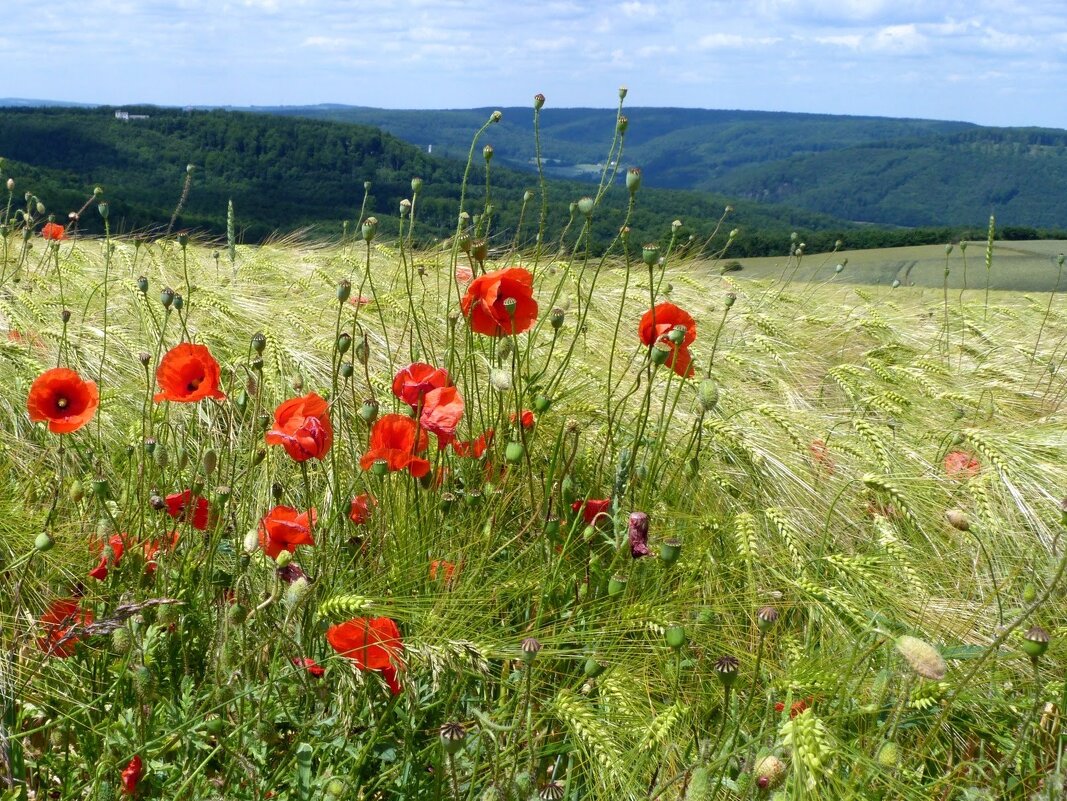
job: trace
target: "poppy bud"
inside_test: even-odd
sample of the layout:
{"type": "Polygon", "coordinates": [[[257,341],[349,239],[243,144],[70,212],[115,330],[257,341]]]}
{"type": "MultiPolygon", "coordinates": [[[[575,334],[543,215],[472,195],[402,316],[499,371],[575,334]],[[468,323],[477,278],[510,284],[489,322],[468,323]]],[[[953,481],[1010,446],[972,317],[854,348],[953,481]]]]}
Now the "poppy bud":
{"type": "Polygon", "coordinates": [[[507,444],[505,451],[505,458],[508,463],[516,464],[522,461],[524,454],[524,448],[521,442],[512,441],[507,444]]]}
{"type": "Polygon", "coordinates": [[[703,411],[712,411],[716,406],[719,399],[719,390],[717,382],[711,378],[705,378],[698,386],[698,400],[703,411]]]}
{"type": "Polygon", "coordinates": [[[642,259],[647,266],[652,267],[658,262],[659,256],[659,246],[655,243],[646,243],[642,248],[642,259]]]}
{"type": "Polygon", "coordinates": [[[293,555],[289,550],[281,550],[275,559],[276,566],[280,569],[283,569],[287,567],[292,563],[293,555]]]}
{"type": "Polygon", "coordinates": [[[363,239],[368,243],[372,241],[376,235],[378,226],[378,220],[372,216],[364,220],[361,226],[361,231],[363,239]]]}
{"type": "Polygon", "coordinates": [[[970,531],[970,522],[966,513],[959,509],[951,509],[946,511],[946,518],[951,525],[958,530],[963,531],[970,531]]]}
{"type": "Polygon", "coordinates": [[[271,486],[271,492],[272,498],[276,501],[280,500],[284,494],[284,486],[280,482],[274,481],[271,486]]]}
{"type": "Polygon", "coordinates": [[[111,639],[111,648],[117,654],[122,655],[128,653],[131,645],[131,638],[129,629],[125,627],[116,629],[112,634],[111,639]]]}
{"type": "Polygon", "coordinates": [[[523,203],[526,204],[530,202],[534,198],[534,193],[530,190],[525,190],[523,197],[523,203]]]}
{"type": "Polygon", "coordinates": [[[461,723],[455,722],[447,722],[441,726],[439,733],[439,737],[442,747],[446,754],[453,755],[457,753],[463,748],[467,735],[466,729],[461,723]]]}
{"type": "Polygon", "coordinates": [[[492,145],[488,144],[483,147],[483,157],[487,164],[490,162],[494,154],[494,150],[492,145]]]}
{"type": "Polygon", "coordinates": [[[606,666],[600,663],[593,657],[586,658],[583,668],[584,674],[589,678],[595,678],[602,674],[606,670],[606,666]]]}
{"type": "Polygon", "coordinates": [[[725,688],[729,688],[733,684],[737,677],[737,673],[739,666],[739,661],[735,656],[726,655],[718,658],[715,662],[713,666],[717,676],[725,688]]]}
{"type": "Polygon", "coordinates": [[[756,778],[756,784],[761,789],[772,789],[781,784],[787,774],[787,766],[782,760],[772,754],[758,759],[753,767],[753,774],[756,778]]]}
{"type": "Polygon", "coordinates": [[[631,194],[636,193],[640,186],[642,177],[640,168],[636,167],[631,167],[627,172],[625,180],[626,187],[631,194]]]}
{"type": "MultiPolygon", "coordinates": [[[[228,622],[231,626],[238,627],[244,623],[248,616],[248,611],[246,607],[239,603],[234,603],[229,609],[227,613],[227,618],[228,622]]],[[[283,551],[280,553],[288,554],[288,551],[283,551]]]]}
{"type": "Polygon", "coordinates": [[[676,625],[667,628],[665,631],[665,639],[669,647],[675,650],[680,650],[684,645],[686,641],[686,634],[683,626],[676,625]]]}
{"type": "Polygon", "coordinates": [[[682,545],[681,539],[671,538],[664,541],[660,544],[659,555],[662,562],[667,566],[672,566],[679,558],[682,545]]]}
{"type": "Polygon", "coordinates": [[[889,741],[885,741],[879,749],[876,756],[876,760],[880,766],[887,769],[896,767],[900,759],[900,749],[896,742],[889,741]]]}
{"type": "Polygon", "coordinates": [[[556,307],[550,312],[550,323],[555,330],[559,330],[561,327],[564,321],[565,314],[563,309],[556,307]]]}
{"type": "Polygon", "coordinates": [[[336,347],[339,354],[342,355],[346,353],[351,345],[352,337],[347,333],[342,332],[338,337],[336,343],[336,347]]]}
{"type": "Polygon", "coordinates": [[[35,538],[34,545],[37,552],[46,552],[52,549],[54,545],[54,540],[50,534],[46,532],[42,532],[35,538]]]}
{"type": "Polygon", "coordinates": [[[579,199],[578,204],[578,209],[584,216],[589,217],[592,213],[595,206],[595,202],[593,198],[586,196],[579,199]]]}
{"type": "Polygon", "coordinates": [[[617,595],[622,593],[626,588],[627,584],[627,580],[624,576],[617,575],[610,577],[608,584],[608,595],[617,595]]]}
{"type": "Polygon", "coordinates": [[[623,135],[625,134],[628,128],[628,119],[626,116],[620,115],[617,120],[617,130],[618,134],[623,135]]]}
{"type": "Polygon", "coordinates": [[[363,420],[368,423],[372,423],[377,418],[379,410],[379,405],[377,401],[373,399],[367,399],[362,404],[358,413],[363,420]]]}
{"type": "Polygon", "coordinates": [[[165,287],[160,294],[160,300],[165,309],[170,309],[175,297],[174,291],[170,287],[165,287]]]}
{"type": "Polygon", "coordinates": [[[143,294],[147,293],[149,286],[149,282],[148,278],[142,275],[138,277],[136,282],[138,290],[143,294]]]}
{"type": "Polygon", "coordinates": [[[36,209],[38,213],[42,215],[46,212],[46,207],[44,203],[38,200],[36,204],[36,209]]]}
{"type": "Polygon", "coordinates": [[[471,254],[476,261],[483,262],[488,258],[488,245],[486,239],[479,239],[472,242],[472,252],[471,254]]]}
{"type": "Polygon", "coordinates": [[[490,116],[490,123],[498,123],[502,118],[502,112],[499,110],[494,110],[490,116]]]}
{"type": "Polygon", "coordinates": [[[7,178],[6,186],[9,192],[13,191],[14,187],[15,187],[15,183],[13,178],[7,178]]]}
{"type": "Polygon", "coordinates": [[[423,180],[419,177],[413,177],[411,180],[411,189],[414,195],[422,190],[423,186],[423,180]]]}
{"type": "Polygon", "coordinates": [[[366,192],[369,192],[372,187],[372,182],[368,180],[364,182],[363,187],[366,192]]]}
{"type": "Polygon", "coordinates": [[[844,267],[844,265],[843,264],[839,264],[835,266],[835,274],[839,274],[843,271],[844,267]]]}
{"type": "Polygon", "coordinates": [[[543,107],[546,99],[544,94],[538,93],[534,95],[533,101],[534,109],[539,110],[543,107]]]}
{"type": "Polygon", "coordinates": [[[1027,604],[1033,603],[1037,596],[1037,589],[1032,583],[1028,583],[1023,587],[1022,598],[1023,602],[1027,604]]]}
{"type": "Polygon", "coordinates": [[[655,343],[651,350],[651,360],[657,366],[665,364],[668,358],[672,354],[673,350],[670,344],[661,341],[655,343]]]}
{"type": "Polygon", "coordinates": [[[327,784],[325,790],[326,795],[331,799],[338,799],[342,797],[346,789],[344,782],[339,779],[333,778],[327,784]]]}
{"type": "Polygon", "coordinates": [[[202,459],[202,465],[205,476],[211,476],[214,472],[217,466],[218,458],[217,452],[213,449],[209,449],[204,452],[202,459]]]}
{"type": "Polygon", "coordinates": [[[536,658],[538,654],[542,649],[542,645],[535,637],[527,637],[521,641],[521,657],[524,662],[531,664],[536,658]]]}

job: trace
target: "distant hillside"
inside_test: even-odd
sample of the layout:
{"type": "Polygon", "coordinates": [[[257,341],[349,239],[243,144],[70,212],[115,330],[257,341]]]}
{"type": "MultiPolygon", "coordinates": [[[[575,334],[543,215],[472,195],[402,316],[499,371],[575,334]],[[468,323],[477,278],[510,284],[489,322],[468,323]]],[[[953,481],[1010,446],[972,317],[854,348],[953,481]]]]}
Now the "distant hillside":
{"type": "MultiPolygon", "coordinates": [[[[624,110],[629,120],[623,163],[642,167],[647,186],[712,191],[730,196],[780,202],[850,220],[900,226],[979,226],[992,212],[1005,225],[1062,226],[1067,220],[1067,131],[1019,128],[991,128],[960,122],[766,112],[634,107],[624,110]]],[[[353,122],[377,126],[436,154],[466,156],[471,137],[490,109],[398,111],[344,106],[261,108],[269,113],[353,122]]],[[[540,117],[543,152],[548,173],[563,177],[589,177],[603,160],[614,128],[615,111],[604,109],[554,109],[548,104],[540,117]]],[[[533,169],[532,108],[505,108],[502,122],[487,135],[501,163],[521,169],[533,169]]]]}
{"type": "MultiPolygon", "coordinates": [[[[435,156],[375,128],[329,121],[219,110],[203,111],[126,106],[122,109],[142,119],[116,119],[115,108],[7,108],[0,115],[0,155],[9,160],[4,174],[15,178],[18,190],[36,192],[59,218],[82,203],[96,184],[104,187],[115,227],[127,231],[166,225],[180,193],[188,164],[193,164],[192,190],[177,226],[223,234],[227,199],[233,198],[239,223],[248,241],[306,226],[324,235],[338,236],[343,220],[356,220],[363,200],[365,180],[372,182],[367,211],[381,218],[383,234],[395,229],[399,200],[411,196],[410,179],[417,175],[426,182],[418,203],[419,226],[423,236],[443,236],[454,231],[464,163],[435,156]]],[[[702,239],[710,234],[728,202],[736,206],[726,228],[742,227],[751,252],[780,252],[787,246],[789,230],[821,231],[830,243],[852,227],[827,215],[754,202],[738,202],[721,195],[641,189],[632,226],[636,242],[666,237],[675,217],[686,221],[684,232],[702,239]]],[[[494,160],[491,173],[496,241],[509,242],[514,235],[524,192],[538,185],[533,176],[504,168],[494,160]]],[[[550,188],[550,237],[557,237],[568,221],[568,204],[591,191],[589,184],[554,181],[550,188]]],[[[605,199],[605,208],[594,216],[594,238],[603,243],[615,235],[622,220],[628,193],[619,185],[605,199]]],[[[477,214],[484,204],[484,161],[479,154],[472,173],[466,209],[477,214]]],[[[533,201],[523,229],[528,237],[535,231],[539,201],[533,201]]],[[[467,143],[489,116],[480,113],[466,131],[467,143]]],[[[83,225],[100,226],[94,214],[83,225]]],[[[598,137],[607,148],[611,131],[598,137]]]]}

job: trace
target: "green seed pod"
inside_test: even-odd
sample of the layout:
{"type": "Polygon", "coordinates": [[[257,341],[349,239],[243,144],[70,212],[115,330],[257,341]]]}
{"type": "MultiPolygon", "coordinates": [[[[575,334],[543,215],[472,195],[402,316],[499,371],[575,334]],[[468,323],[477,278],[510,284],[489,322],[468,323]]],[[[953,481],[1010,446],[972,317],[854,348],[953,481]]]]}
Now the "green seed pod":
{"type": "Polygon", "coordinates": [[[1046,630],[1039,626],[1034,626],[1027,631],[1023,636],[1021,644],[1021,648],[1031,659],[1035,661],[1047,651],[1051,639],[1049,634],[1046,630]]]}
{"type": "Polygon", "coordinates": [[[336,348],[339,354],[344,355],[349,349],[353,338],[347,333],[341,333],[338,337],[336,343],[336,348]]]}
{"type": "Polygon", "coordinates": [[[124,626],[112,631],[111,640],[111,647],[113,652],[120,655],[128,654],[131,644],[131,637],[129,629],[124,626]]]}
{"type": "Polygon", "coordinates": [[[640,168],[636,167],[632,167],[628,171],[625,179],[626,187],[631,194],[636,193],[640,186],[642,177],[640,168]]]}
{"type": "Polygon", "coordinates": [[[331,799],[340,799],[343,795],[345,793],[346,787],[345,783],[339,779],[335,778],[329,781],[325,788],[326,795],[331,799]]]}
{"type": "Polygon", "coordinates": [[[627,584],[627,580],[625,577],[616,575],[610,578],[608,584],[608,595],[617,595],[622,593],[626,588],[627,584]]]}
{"type": "Polygon", "coordinates": [[[361,226],[361,232],[364,240],[368,243],[372,241],[376,235],[378,227],[378,220],[372,216],[364,220],[361,226]]]}
{"type": "Polygon", "coordinates": [[[539,414],[546,412],[551,407],[552,401],[547,397],[543,395],[538,395],[534,397],[533,404],[534,410],[539,414]]]}
{"type": "Polygon", "coordinates": [[[336,297],[339,303],[344,303],[349,299],[351,292],[351,283],[347,280],[343,280],[337,284],[336,297]]]}
{"type": "Polygon", "coordinates": [[[516,464],[522,461],[525,453],[524,448],[521,442],[512,441],[507,444],[505,451],[505,458],[508,463],[516,464]]]}
{"type": "Polygon", "coordinates": [[[413,194],[416,194],[422,190],[423,186],[423,179],[419,177],[413,177],[411,180],[411,189],[413,194]]]}
{"type": "Polygon", "coordinates": [[[93,493],[98,500],[104,501],[110,498],[108,481],[104,478],[101,477],[93,479],[92,483],[93,493]]]}
{"type": "Polygon", "coordinates": [[[358,413],[361,418],[368,423],[373,423],[378,415],[379,409],[379,405],[377,401],[373,399],[367,399],[362,404],[358,413]]]}
{"type": "Polygon", "coordinates": [[[466,728],[460,723],[456,722],[447,722],[440,727],[439,734],[439,740],[445,753],[449,755],[454,755],[463,749],[466,740],[467,734],[466,728]]]}
{"type": "Polygon", "coordinates": [[[658,366],[665,364],[672,353],[673,349],[671,345],[662,341],[658,341],[651,347],[651,361],[658,366]]]}
{"type": "Polygon", "coordinates": [[[37,551],[42,553],[51,550],[54,546],[54,540],[48,532],[41,532],[35,539],[34,546],[37,551]]]}
{"type": "Polygon", "coordinates": [[[533,103],[535,111],[539,111],[544,105],[546,99],[544,94],[540,93],[534,94],[533,103]]]}
{"type": "Polygon", "coordinates": [[[142,295],[146,294],[149,288],[149,282],[148,278],[142,275],[138,277],[137,282],[137,289],[142,295]]]}
{"type": "Polygon", "coordinates": [[[675,625],[665,629],[665,639],[668,646],[674,650],[679,650],[685,645],[686,639],[685,628],[679,625],[675,625]]]}
{"type": "Polygon", "coordinates": [[[354,365],[350,362],[343,362],[340,367],[340,374],[343,378],[347,379],[352,377],[354,373],[354,365]]]}
{"type": "Polygon", "coordinates": [[[646,243],[642,248],[642,259],[645,264],[650,267],[654,266],[657,264],[659,257],[659,246],[655,243],[646,243]]]}
{"type": "Polygon", "coordinates": [[[74,503],[80,503],[83,499],[85,495],[84,488],[80,480],[74,480],[71,484],[68,492],[70,500],[74,503]]]}
{"type": "Polygon", "coordinates": [[[679,539],[673,538],[663,541],[660,545],[659,556],[664,565],[671,566],[676,563],[680,555],[682,543],[679,539]]]}
{"type": "Polygon", "coordinates": [[[698,400],[701,407],[705,412],[712,411],[717,405],[720,395],[718,383],[714,378],[706,378],[699,383],[698,388],[698,400]]]}

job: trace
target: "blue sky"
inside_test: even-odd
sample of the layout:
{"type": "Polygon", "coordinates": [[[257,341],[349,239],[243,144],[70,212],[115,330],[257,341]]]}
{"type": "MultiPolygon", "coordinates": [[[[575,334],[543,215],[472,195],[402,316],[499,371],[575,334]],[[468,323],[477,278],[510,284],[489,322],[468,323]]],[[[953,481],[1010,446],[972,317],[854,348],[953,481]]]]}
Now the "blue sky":
{"type": "Polygon", "coordinates": [[[618,86],[628,86],[627,105],[779,110],[965,120],[994,125],[1038,125],[1067,128],[1067,3],[1062,0],[577,0],[404,0],[394,3],[339,0],[50,0],[44,3],[12,3],[6,8],[0,46],[7,55],[4,95],[114,104],[300,105],[329,102],[397,108],[445,108],[528,105],[537,91],[546,94],[549,106],[615,106],[618,86]]]}

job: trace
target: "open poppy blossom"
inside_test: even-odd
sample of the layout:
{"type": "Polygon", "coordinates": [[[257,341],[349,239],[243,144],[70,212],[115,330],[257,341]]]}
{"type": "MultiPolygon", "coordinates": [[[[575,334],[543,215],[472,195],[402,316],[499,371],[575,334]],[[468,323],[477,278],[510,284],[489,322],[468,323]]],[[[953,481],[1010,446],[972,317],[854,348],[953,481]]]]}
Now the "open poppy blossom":
{"type": "Polygon", "coordinates": [[[64,226],[58,223],[50,222],[44,225],[41,230],[41,235],[43,239],[53,241],[60,241],[66,239],[66,230],[64,226]]]}
{"type": "Polygon", "coordinates": [[[415,409],[423,402],[426,395],[433,390],[447,387],[450,382],[449,376],[446,370],[424,363],[412,363],[396,373],[392,385],[392,392],[400,400],[415,409]]]}
{"type": "Polygon", "coordinates": [[[85,425],[93,416],[99,404],[99,396],[96,383],[82,379],[75,371],[65,368],[54,368],[44,372],[33,381],[27,399],[27,408],[31,422],[48,422],[49,432],[60,434],[71,433],[85,425]]]}
{"type": "Polygon", "coordinates": [[[259,524],[259,541],[263,551],[273,560],[284,550],[293,553],[297,545],[314,545],[311,529],[317,518],[316,510],[312,509],[308,512],[300,512],[295,508],[287,506],[276,506],[269,511],[259,524]]]}
{"type": "Polygon", "coordinates": [[[308,672],[312,677],[317,678],[323,677],[325,673],[325,669],[314,660],[308,657],[293,657],[290,662],[296,667],[302,668],[308,672]]]}
{"type": "Polygon", "coordinates": [[[451,444],[453,449],[457,456],[469,458],[480,458],[491,444],[495,435],[494,429],[490,428],[473,440],[461,441],[452,440],[451,444]]]}
{"type": "Polygon", "coordinates": [[[121,773],[122,794],[133,795],[137,793],[139,782],[143,774],[143,761],[140,755],[135,755],[128,763],[121,773]]]}
{"type": "Polygon", "coordinates": [[[643,315],[639,323],[638,333],[642,343],[650,347],[658,342],[663,342],[671,348],[666,363],[680,376],[689,377],[695,372],[689,347],[695,340],[697,333],[695,320],[686,312],[674,304],[667,302],[658,304],[643,315]],[[677,326],[685,326],[685,331],[681,343],[675,343],[667,337],[677,326]]]}
{"type": "Polygon", "coordinates": [[[401,665],[400,658],[403,652],[403,645],[399,629],[394,621],[387,617],[369,618],[359,617],[330,627],[326,632],[327,641],[337,653],[352,660],[358,669],[380,672],[394,696],[403,691],[396,676],[401,665]]]}
{"type": "Polygon", "coordinates": [[[443,449],[454,439],[456,429],[464,412],[464,400],[456,388],[451,386],[432,390],[426,394],[419,420],[421,427],[437,436],[439,448],[443,449]]]}
{"type": "Polygon", "coordinates": [[[517,418],[516,412],[511,412],[509,419],[513,425],[517,419],[521,419],[521,425],[523,429],[532,429],[536,423],[536,418],[534,412],[525,408],[521,413],[521,418],[517,418]]]}
{"type": "Polygon", "coordinates": [[[379,459],[385,463],[388,473],[406,469],[416,478],[420,478],[428,473],[430,469],[429,461],[416,455],[428,447],[428,436],[425,431],[420,430],[415,420],[400,414],[388,414],[381,417],[375,422],[370,434],[369,449],[360,460],[361,469],[370,470],[379,459]]]}
{"type": "Polygon", "coordinates": [[[172,517],[187,522],[195,528],[202,531],[207,529],[210,521],[210,514],[209,503],[206,498],[195,495],[190,489],[181,492],[168,495],[165,499],[168,514],[172,517]]]}
{"type": "Polygon", "coordinates": [[[538,305],[533,296],[533,276],[526,268],[513,267],[486,273],[474,279],[470,284],[461,302],[462,314],[469,319],[470,328],[473,332],[491,336],[502,336],[524,332],[533,326],[538,314],[538,305]]]}
{"type": "Polygon", "coordinates": [[[157,555],[161,552],[172,552],[179,542],[180,536],[179,532],[176,530],[164,537],[143,542],[142,547],[145,563],[144,569],[146,574],[150,575],[154,574],[158,566],[156,559],[157,555]]]}
{"type": "Polygon", "coordinates": [[[186,342],[178,345],[167,352],[161,360],[156,373],[156,379],[162,391],[154,395],[154,401],[194,402],[207,398],[223,400],[227,397],[219,390],[220,367],[206,346],[186,342]]]}
{"type": "Polygon", "coordinates": [[[369,520],[371,516],[373,507],[377,505],[375,499],[369,494],[363,493],[353,497],[350,504],[349,519],[357,525],[365,525],[369,520]]]}
{"type": "Polygon", "coordinates": [[[588,525],[594,525],[609,519],[611,499],[589,499],[582,501],[575,501],[572,505],[572,511],[577,514],[581,510],[584,522],[588,525]]]}
{"type": "Polygon", "coordinates": [[[44,635],[38,639],[38,647],[47,653],[63,659],[73,655],[78,638],[76,631],[77,627],[91,624],[94,618],[92,612],[81,607],[80,599],[71,597],[53,601],[37,622],[44,628],[44,635]]]}
{"type": "Polygon", "coordinates": [[[964,451],[955,450],[948,453],[944,459],[944,468],[947,475],[952,478],[970,478],[976,476],[980,471],[981,466],[979,461],[970,454],[964,451]]]}
{"type": "Polygon", "coordinates": [[[101,548],[100,560],[97,566],[87,574],[91,577],[100,580],[106,579],[110,566],[118,564],[122,557],[125,549],[124,535],[118,534],[111,536],[106,545],[101,548]]]}
{"type": "Polygon", "coordinates": [[[266,444],[282,445],[290,457],[300,463],[312,458],[322,460],[332,445],[333,432],[327,401],[312,391],[306,396],[289,399],[275,409],[274,426],[265,435],[266,444]]]}

